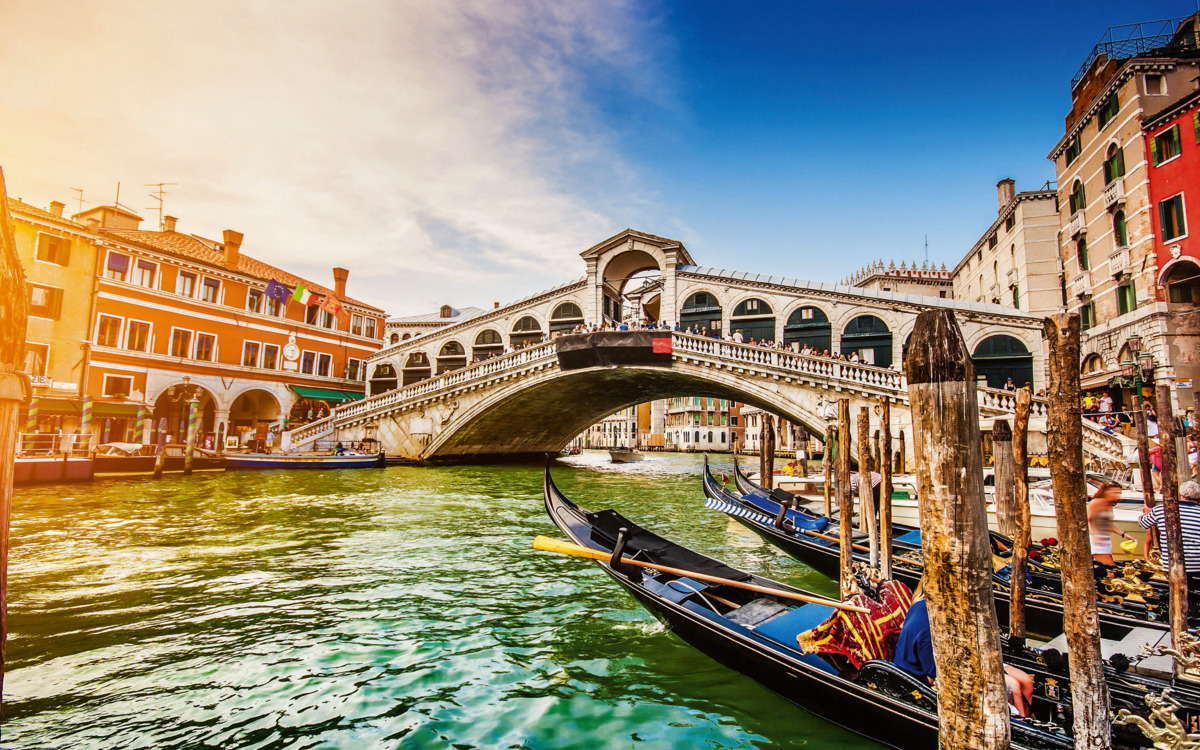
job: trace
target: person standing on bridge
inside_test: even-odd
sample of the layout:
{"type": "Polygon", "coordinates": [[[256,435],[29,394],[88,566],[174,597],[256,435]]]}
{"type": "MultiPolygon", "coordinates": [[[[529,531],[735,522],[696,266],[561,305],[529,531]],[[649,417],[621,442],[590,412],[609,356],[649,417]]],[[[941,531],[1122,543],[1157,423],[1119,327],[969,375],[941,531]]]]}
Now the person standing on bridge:
{"type": "Polygon", "coordinates": [[[733,335],[733,341],[739,344],[743,343],[744,338],[741,329],[736,329],[733,335]]]}

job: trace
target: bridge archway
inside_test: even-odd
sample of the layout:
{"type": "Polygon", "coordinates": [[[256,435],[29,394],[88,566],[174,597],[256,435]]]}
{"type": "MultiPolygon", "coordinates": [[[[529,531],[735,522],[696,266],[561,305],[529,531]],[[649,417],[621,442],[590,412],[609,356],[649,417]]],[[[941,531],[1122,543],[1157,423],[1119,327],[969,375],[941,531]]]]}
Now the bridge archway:
{"type": "Polygon", "coordinates": [[[417,351],[410,354],[405,363],[402,373],[403,376],[402,385],[406,386],[430,378],[432,373],[429,359],[425,353],[417,351]]]}
{"type": "Polygon", "coordinates": [[[774,341],[776,337],[774,312],[769,303],[758,297],[752,297],[743,300],[735,307],[730,317],[730,327],[732,333],[741,330],[744,342],[753,339],[759,341],[774,341]]]}
{"type": "Polygon", "coordinates": [[[494,357],[499,356],[503,353],[504,346],[502,336],[496,331],[492,329],[485,329],[476,335],[472,351],[472,358],[481,361],[494,357]]]}
{"type": "Polygon", "coordinates": [[[825,312],[816,306],[804,306],[795,310],[789,315],[784,328],[784,344],[796,344],[798,349],[802,349],[806,346],[819,352],[831,351],[832,345],[832,328],[829,320],[825,312]]]}
{"type": "Polygon", "coordinates": [[[988,387],[1002,388],[1010,377],[1017,388],[1033,381],[1033,356],[1021,341],[1011,336],[999,334],[984,338],[975,348],[972,355],[977,376],[982,375],[986,377],[988,387]]]}
{"type": "Polygon", "coordinates": [[[534,317],[530,315],[525,315],[516,322],[510,334],[510,344],[515,348],[540,342],[543,335],[540,322],[534,317]]]}
{"type": "Polygon", "coordinates": [[[380,364],[375,367],[369,380],[369,395],[377,395],[395,389],[399,386],[399,382],[397,373],[393,365],[385,362],[380,364]]]}
{"type": "Polygon", "coordinates": [[[679,324],[682,331],[693,327],[698,333],[702,328],[708,331],[709,335],[719,336],[721,331],[722,311],[721,303],[714,293],[707,291],[697,291],[689,296],[683,304],[679,318],[679,324]]]}
{"type": "Polygon", "coordinates": [[[445,372],[460,369],[466,366],[466,352],[462,345],[456,341],[452,340],[445,343],[440,350],[436,362],[436,370],[435,374],[441,374],[445,372]]]}
{"type": "Polygon", "coordinates": [[[892,333],[885,322],[879,317],[872,315],[859,315],[848,322],[843,330],[841,338],[840,353],[848,357],[858,352],[860,362],[884,368],[890,367],[892,363],[892,333]]]}

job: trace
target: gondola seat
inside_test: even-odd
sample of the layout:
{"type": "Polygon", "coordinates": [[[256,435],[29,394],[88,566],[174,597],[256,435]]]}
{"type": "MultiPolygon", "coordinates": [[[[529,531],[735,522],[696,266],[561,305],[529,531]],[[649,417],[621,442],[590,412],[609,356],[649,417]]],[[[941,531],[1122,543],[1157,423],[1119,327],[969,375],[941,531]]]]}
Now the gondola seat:
{"type": "Polygon", "coordinates": [[[937,702],[936,693],[930,685],[924,684],[918,679],[890,661],[880,660],[872,660],[865,663],[859,671],[857,682],[890,696],[915,705],[927,711],[936,711],[937,702]]]}
{"type": "Polygon", "coordinates": [[[755,632],[759,634],[790,646],[796,642],[796,637],[801,633],[816,627],[827,620],[836,610],[832,607],[816,604],[804,604],[754,627],[755,632]]]}
{"type": "Polygon", "coordinates": [[[796,639],[801,649],[806,653],[833,654],[844,656],[855,668],[860,669],[866,662],[877,659],[890,660],[896,638],[901,630],[905,615],[912,602],[912,592],[900,581],[888,580],[879,585],[879,602],[860,593],[850,597],[845,602],[871,610],[869,614],[836,609],[827,620],[799,634],[796,639]]]}
{"type": "Polygon", "coordinates": [[[895,536],[894,543],[909,544],[916,546],[921,546],[921,530],[917,528],[896,537],[895,536]]]}

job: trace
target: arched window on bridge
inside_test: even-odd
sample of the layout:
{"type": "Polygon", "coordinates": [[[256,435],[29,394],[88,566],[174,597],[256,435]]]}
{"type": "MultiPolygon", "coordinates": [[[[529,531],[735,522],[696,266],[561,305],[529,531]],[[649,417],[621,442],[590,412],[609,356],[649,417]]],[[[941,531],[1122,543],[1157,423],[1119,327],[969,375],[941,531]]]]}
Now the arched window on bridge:
{"type": "Polygon", "coordinates": [[[715,296],[708,292],[696,292],[687,298],[682,306],[679,321],[680,329],[685,330],[692,326],[695,330],[706,329],[709,335],[719,336],[721,332],[722,309],[719,302],[715,296]]]}
{"type": "Polygon", "coordinates": [[[401,338],[401,340],[408,340],[411,338],[411,334],[407,333],[405,333],[401,338]]]}
{"type": "Polygon", "coordinates": [[[888,368],[892,362],[892,334],[883,320],[873,315],[862,315],[851,320],[844,329],[841,340],[840,353],[848,357],[857,352],[861,363],[888,368]]]}
{"type": "Polygon", "coordinates": [[[791,313],[785,325],[784,332],[784,344],[796,343],[798,349],[802,350],[805,345],[820,352],[829,351],[831,347],[831,325],[825,313],[817,307],[802,307],[791,313]]]}
{"type": "Polygon", "coordinates": [[[398,388],[398,379],[396,371],[392,364],[383,363],[376,366],[373,371],[369,380],[369,391],[370,395],[376,395],[398,388]]]}
{"type": "Polygon", "coordinates": [[[542,340],[542,334],[540,324],[533,316],[524,316],[517,321],[510,335],[510,342],[513,347],[517,347],[537,343],[542,340]]]}
{"type": "Polygon", "coordinates": [[[741,330],[745,342],[753,338],[758,341],[775,341],[775,318],[772,309],[768,303],[758,298],[752,298],[743,301],[734,309],[730,321],[730,333],[741,330]]]}
{"type": "Polygon", "coordinates": [[[472,352],[473,358],[482,361],[503,354],[503,340],[501,336],[497,331],[490,329],[485,329],[476,336],[472,352]]]}
{"type": "Polygon", "coordinates": [[[460,369],[466,366],[466,352],[462,345],[455,341],[448,341],[440,350],[436,363],[436,375],[449,371],[460,369]]]}
{"type": "Polygon", "coordinates": [[[398,333],[394,333],[390,335],[389,342],[391,344],[396,344],[400,342],[400,337],[398,333]]]}
{"type": "Polygon", "coordinates": [[[982,375],[986,377],[986,386],[994,388],[1002,388],[1008,378],[1012,379],[1016,387],[1022,387],[1025,383],[1033,381],[1033,357],[1021,341],[1009,335],[994,335],[985,339],[976,347],[972,356],[977,376],[982,375]]]}
{"type": "Polygon", "coordinates": [[[431,377],[431,367],[427,356],[422,352],[414,352],[408,358],[403,369],[403,385],[405,386],[422,381],[431,377]]]}
{"type": "Polygon", "coordinates": [[[584,322],[583,312],[579,306],[573,302],[565,302],[555,307],[550,320],[550,333],[569,332],[584,322]]]}

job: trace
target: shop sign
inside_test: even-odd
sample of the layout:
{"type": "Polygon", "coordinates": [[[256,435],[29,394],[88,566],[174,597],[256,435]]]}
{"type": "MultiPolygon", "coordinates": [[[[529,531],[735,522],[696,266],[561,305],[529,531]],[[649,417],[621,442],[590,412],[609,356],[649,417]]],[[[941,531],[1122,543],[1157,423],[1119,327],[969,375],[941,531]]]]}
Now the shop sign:
{"type": "Polygon", "coordinates": [[[1190,379],[1176,379],[1175,384],[1177,389],[1191,389],[1193,386],[1193,380],[1189,378],[1190,379]]]}

